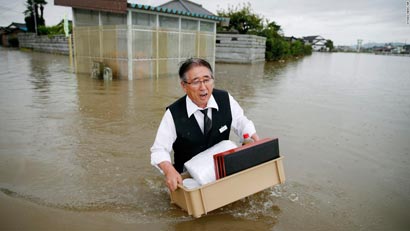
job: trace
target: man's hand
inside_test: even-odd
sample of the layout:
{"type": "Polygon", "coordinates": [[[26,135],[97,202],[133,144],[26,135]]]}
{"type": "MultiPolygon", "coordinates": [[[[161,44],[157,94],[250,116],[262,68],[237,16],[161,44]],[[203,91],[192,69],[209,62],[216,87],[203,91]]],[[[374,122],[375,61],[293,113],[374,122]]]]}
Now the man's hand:
{"type": "Polygon", "coordinates": [[[260,140],[259,135],[258,137],[257,133],[254,133],[251,137],[255,142],[260,140]]]}
{"type": "Polygon", "coordinates": [[[158,165],[164,173],[165,175],[165,180],[166,184],[170,191],[172,191],[176,190],[178,184],[182,184],[182,178],[181,176],[176,170],[171,163],[167,161],[163,161],[158,165]]]}

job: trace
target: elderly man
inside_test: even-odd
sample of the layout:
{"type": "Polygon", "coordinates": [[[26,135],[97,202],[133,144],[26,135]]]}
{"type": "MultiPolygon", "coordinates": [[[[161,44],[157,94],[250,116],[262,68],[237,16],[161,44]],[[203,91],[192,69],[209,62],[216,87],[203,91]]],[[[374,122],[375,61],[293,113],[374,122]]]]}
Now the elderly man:
{"type": "Polygon", "coordinates": [[[186,95],[176,101],[167,108],[158,129],[155,141],[151,149],[151,164],[159,169],[164,173],[167,186],[171,191],[175,190],[178,184],[182,183],[182,179],[180,174],[183,170],[183,164],[197,154],[220,142],[220,141],[229,139],[230,128],[233,128],[234,133],[241,137],[245,134],[250,134],[255,141],[259,140],[253,122],[247,119],[237,101],[227,92],[222,90],[214,89],[214,78],[212,68],[206,60],[195,58],[191,58],[182,63],[179,70],[180,84],[186,95]],[[174,164],[172,164],[170,154],[173,148],[174,152],[174,164]]]}

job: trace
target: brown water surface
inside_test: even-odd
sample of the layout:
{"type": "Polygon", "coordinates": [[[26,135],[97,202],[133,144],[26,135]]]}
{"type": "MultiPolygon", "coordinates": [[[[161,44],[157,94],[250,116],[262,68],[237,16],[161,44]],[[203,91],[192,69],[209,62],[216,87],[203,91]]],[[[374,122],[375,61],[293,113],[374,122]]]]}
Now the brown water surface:
{"type": "MultiPolygon", "coordinates": [[[[250,65],[216,64],[216,87],[228,90],[242,105],[248,117],[253,120],[261,137],[279,137],[281,154],[285,157],[286,183],[266,190],[212,212],[199,219],[194,219],[171,204],[161,174],[150,165],[150,148],[165,107],[183,94],[177,76],[155,79],[102,81],[71,73],[67,57],[0,48],[0,230],[40,230],[51,229],[88,230],[92,229],[127,230],[373,230],[409,230],[410,186],[410,57],[401,57],[338,53],[331,54],[315,53],[311,56],[283,63],[269,63],[250,65]]],[[[231,135],[231,140],[238,141],[237,137],[231,135]]]]}

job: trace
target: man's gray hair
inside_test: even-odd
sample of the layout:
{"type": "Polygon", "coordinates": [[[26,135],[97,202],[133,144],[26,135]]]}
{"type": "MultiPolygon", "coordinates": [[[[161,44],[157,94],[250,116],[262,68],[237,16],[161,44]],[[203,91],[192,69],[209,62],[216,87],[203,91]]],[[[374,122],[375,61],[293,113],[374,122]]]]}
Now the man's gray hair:
{"type": "Polygon", "coordinates": [[[211,73],[212,78],[213,76],[213,71],[211,66],[208,61],[204,60],[206,59],[196,58],[190,58],[184,61],[180,64],[179,73],[180,80],[185,82],[187,81],[186,72],[187,72],[191,69],[196,66],[203,66],[209,69],[211,73]]]}

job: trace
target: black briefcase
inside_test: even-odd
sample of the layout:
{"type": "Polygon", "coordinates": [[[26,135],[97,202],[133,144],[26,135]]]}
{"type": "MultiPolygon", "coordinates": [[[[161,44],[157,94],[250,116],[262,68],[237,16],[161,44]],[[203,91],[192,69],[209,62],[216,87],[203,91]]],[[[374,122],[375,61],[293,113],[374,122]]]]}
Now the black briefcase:
{"type": "Polygon", "coordinates": [[[220,153],[214,155],[215,170],[216,180],[233,174],[238,172],[255,166],[260,164],[277,158],[280,156],[279,151],[279,144],[277,138],[265,138],[253,143],[249,144],[233,149],[220,153]]]}

